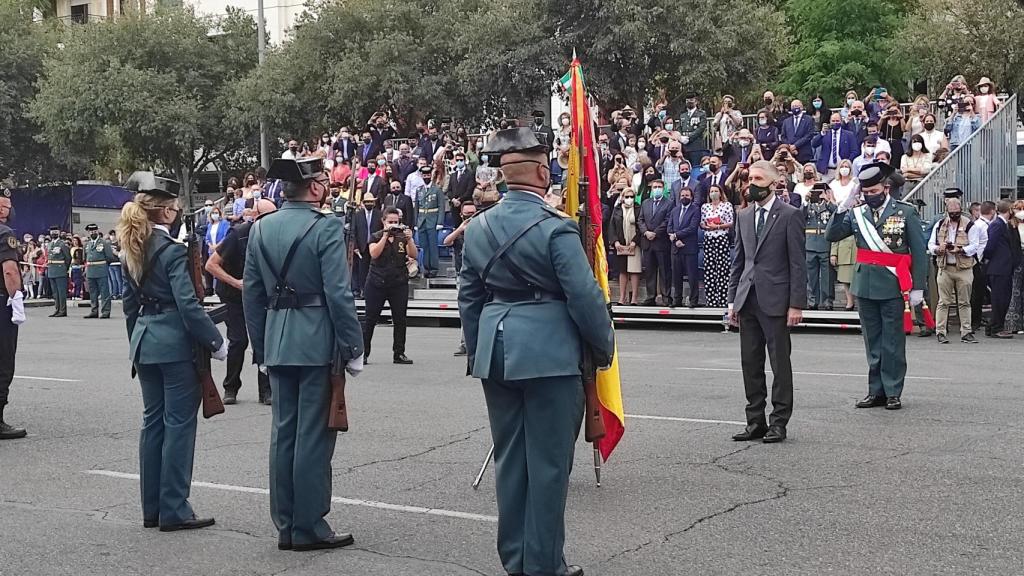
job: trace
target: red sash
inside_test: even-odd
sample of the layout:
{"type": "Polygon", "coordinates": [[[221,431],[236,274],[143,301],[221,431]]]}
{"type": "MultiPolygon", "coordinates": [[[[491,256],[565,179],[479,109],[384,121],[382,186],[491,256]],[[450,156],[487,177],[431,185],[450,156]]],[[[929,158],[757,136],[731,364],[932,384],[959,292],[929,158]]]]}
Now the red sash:
{"type": "Polygon", "coordinates": [[[910,254],[904,254],[880,252],[870,250],[862,248],[858,248],[856,258],[857,263],[889,267],[895,274],[902,292],[909,292],[913,287],[913,281],[911,272],[912,258],[910,254]]]}

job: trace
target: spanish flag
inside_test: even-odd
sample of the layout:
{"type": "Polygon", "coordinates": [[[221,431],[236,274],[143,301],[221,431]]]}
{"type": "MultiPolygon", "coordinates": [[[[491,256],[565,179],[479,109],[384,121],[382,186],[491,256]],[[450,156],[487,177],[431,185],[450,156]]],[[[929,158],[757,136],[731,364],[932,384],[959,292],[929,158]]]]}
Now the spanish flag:
{"type": "MultiPolygon", "coordinates": [[[[610,301],[607,262],[602,234],[602,209],[599,195],[600,185],[593,116],[589,104],[580,63],[574,52],[570,70],[560,81],[568,92],[571,118],[571,132],[568,168],[564,193],[566,213],[578,217],[581,190],[580,183],[583,177],[589,183],[583,203],[588,215],[590,225],[582,230],[585,244],[593,244],[594,248],[591,263],[595,278],[603,291],[606,302],[610,301]]],[[[624,415],[618,361],[617,349],[612,364],[609,370],[597,372],[597,388],[601,411],[607,434],[595,443],[604,460],[608,459],[624,433],[624,415]]]]}

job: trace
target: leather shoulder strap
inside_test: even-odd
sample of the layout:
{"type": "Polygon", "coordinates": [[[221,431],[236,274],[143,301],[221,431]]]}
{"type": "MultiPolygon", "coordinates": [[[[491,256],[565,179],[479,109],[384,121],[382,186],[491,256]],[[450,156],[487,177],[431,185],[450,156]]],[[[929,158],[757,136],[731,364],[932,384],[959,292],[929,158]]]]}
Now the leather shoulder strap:
{"type": "Polygon", "coordinates": [[[152,269],[155,265],[163,251],[164,251],[174,243],[173,241],[168,241],[157,248],[147,263],[137,285],[140,293],[146,282],[152,269]]]}
{"type": "MultiPolygon", "coordinates": [[[[282,264],[280,271],[276,270],[267,255],[262,233],[258,239],[259,248],[271,272],[277,281],[278,289],[287,285],[286,277],[295,254],[298,248],[306,237],[319,221],[324,217],[324,213],[316,212],[314,216],[301,234],[294,240],[289,249],[282,264]]],[[[255,226],[259,226],[258,222],[255,226]]]]}
{"type": "Polygon", "coordinates": [[[500,258],[504,262],[513,276],[519,281],[528,286],[533,285],[524,276],[521,270],[508,258],[503,257],[511,246],[531,229],[543,221],[555,216],[546,212],[537,217],[506,240],[504,244],[500,245],[487,220],[485,212],[479,215],[482,227],[494,252],[481,274],[481,280],[485,282],[491,270],[500,258]]]}

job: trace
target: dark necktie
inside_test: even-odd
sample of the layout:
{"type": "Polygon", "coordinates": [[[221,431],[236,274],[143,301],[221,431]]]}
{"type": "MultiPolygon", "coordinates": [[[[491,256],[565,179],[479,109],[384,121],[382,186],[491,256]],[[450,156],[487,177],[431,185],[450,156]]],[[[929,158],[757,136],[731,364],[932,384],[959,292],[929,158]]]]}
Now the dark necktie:
{"type": "Polygon", "coordinates": [[[832,144],[832,152],[830,160],[830,167],[835,167],[838,163],[839,150],[840,138],[840,131],[834,130],[832,136],[833,141],[832,144]]]}
{"type": "Polygon", "coordinates": [[[765,217],[766,209],[759,206],[757,209],[756,216],[757,216],[755,228],[755,238],[759,241],[761,237],[763,230],[765,221],[765,217]]]}

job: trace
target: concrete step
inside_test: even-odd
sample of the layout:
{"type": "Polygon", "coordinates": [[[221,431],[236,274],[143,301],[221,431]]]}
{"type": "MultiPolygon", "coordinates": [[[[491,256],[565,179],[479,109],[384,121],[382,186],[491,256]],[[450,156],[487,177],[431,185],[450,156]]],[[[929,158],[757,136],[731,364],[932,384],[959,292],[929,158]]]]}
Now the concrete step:
{"type": "Polygon", "coordinates": [[[455,289],[457,286],[456,278],[452,277],[437,277],[435,278],[426,279],[426,284],[428,288],[435,289],[455,289]]]}
{"type": "Polygon", "coordinates": [[[417,289],[413,291],[413,299],[418,300],[456,301],[458,296],[458,291],[454,289],[442,289],[431,288],[427,289],[417,289]]]}

